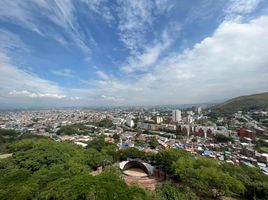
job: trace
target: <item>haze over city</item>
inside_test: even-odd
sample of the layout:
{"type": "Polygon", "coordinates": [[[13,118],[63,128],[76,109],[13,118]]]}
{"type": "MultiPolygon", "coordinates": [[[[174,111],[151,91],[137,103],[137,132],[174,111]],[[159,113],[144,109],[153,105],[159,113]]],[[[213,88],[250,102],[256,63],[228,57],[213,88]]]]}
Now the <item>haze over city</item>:
{"type": "Polygon", "coordinates": [[[138,105],[186,104],[218,101],[241,95],[245,95],[267,91],[268,81],[268,2],[264,0],[204,0],[200,1],[192,0],[188,1],[168,0],[143,1],[123,0],[114,1],[102,0],[79,1],[63,0],[47,1],[41,0],[35,1],[1,0],[0,8],[0,108],[72,106],[103,106],[138,105]]]}

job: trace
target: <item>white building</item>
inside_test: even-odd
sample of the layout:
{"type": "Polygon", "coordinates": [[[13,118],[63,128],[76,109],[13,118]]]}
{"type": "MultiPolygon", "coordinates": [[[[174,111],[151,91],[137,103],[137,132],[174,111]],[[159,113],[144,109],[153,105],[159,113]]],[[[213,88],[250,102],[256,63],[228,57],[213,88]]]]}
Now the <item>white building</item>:
{"type": "Polygon", "coordinates": [[[194,112],[192,111],[187,111],[187,114],[193,116],[194,114],[194,112]]]}
{"type": "Polygon", "coordinates": [[[163,118],[159,116],[157,116],[156,119],[156,123],[159,124],[163,122],[163,118]]]}
{"type": "Polygon", "coordinates": [[[179,110],[173,110],[172,113],[172,121],[175,122],[180,122],[182,120],[181,111],[179,110]]]}
{"type": "Polygon", "coordinates": [[[202,107],[198,107],[197,110],[198,115],[201,115],[202,111],[202,107]]]}
{"type": "Polygon", "coordinates": [[[132,119],[133,118],[128,117],[126,120],[126,125],[130,127],[134,127],[135,123],[134,122],[132,119]]]}
{"type": "Polygon", "coordinates": [[[114,118],[112,122],[114,125],[122,125],[124,123],[124,119],[120,118],[114,118]]]}
{"type": "Polygon", "coordinates": [[[192,123],[194,120],[192,116],[193,115],[188,115],[187,117],[187,121],[188,123],[192,123]]]}

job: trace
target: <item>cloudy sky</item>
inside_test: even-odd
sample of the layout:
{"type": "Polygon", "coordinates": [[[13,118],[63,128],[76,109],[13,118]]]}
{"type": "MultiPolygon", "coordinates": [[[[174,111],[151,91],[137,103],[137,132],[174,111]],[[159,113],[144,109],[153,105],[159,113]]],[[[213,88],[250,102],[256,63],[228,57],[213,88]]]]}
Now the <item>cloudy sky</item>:
{"type": "Polygon", "coordinates": [[[241,95],[268,91],[268,1],[262,0],[84,0],[0,0],[0,108],[10,108],[54,106],[93,106],[177,104],[211,102],[241,95]]]}

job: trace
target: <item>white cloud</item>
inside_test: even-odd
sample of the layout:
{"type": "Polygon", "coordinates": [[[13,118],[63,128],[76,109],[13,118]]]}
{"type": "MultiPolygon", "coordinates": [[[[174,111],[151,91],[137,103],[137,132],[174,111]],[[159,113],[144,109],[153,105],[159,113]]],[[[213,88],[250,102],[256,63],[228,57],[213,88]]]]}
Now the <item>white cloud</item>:
{"type": "Polygon", "coordinates": [[[45,93],[35,92],[31,92],[26,90],[18,91],[14,90],[10,92],[9,91],[9,95],[19,97],[24,96],[22,97],[38,98],[46,98],[61,99],[66,98],[66,96],[57,94],[45,93]]]}
{"type": "Polygon", "coordinates": [[[225,10],[226,16],[227,14],[226,18],[230,20],[230,19],[235,20],[239,19],[244,16],[253,12],[258,6],[262,1],[263,0],[230,0],[227,5],[227,7],[225,10]]]}
{"type": "Polygon", "coordinates": [[[121,68],[124,72],[129,73],[137,71],[145,71],[151,66],[157,62],[161,54],[170,47],[170,46],[179,36],[179,32],[180,34],[181,27],[179,24],[171,23],[168,27],[162,31],[162,33],[159,38],[158,38],[150,45],[144,45],[144,50],[142,53],[138,53],[129,57],[126,62],[121,68]]]}
{"type": "Polygon", "coordinates": [[[118,0],[118,4],[120,5],[118,8],[119,24],[118,28],[119,32],[119,35],[122,41],[125,45],[128,48],[132,51],[137,51],[140,46],[140,45],[144,43],[144,35],[146,31],[152,23],[153,17],[153,3],[150,1],[145,1],[137,0],[139,1],[125,0],[118,0]]]}
{"type": "Polygon", "coordinates": [[[154,68],[147,72],[140,75],[127,75],[120,80],[101,71],[97,72],[101,80],[90,81],[92,88],[84,89],[72,89],[67,92],[68,96],[76,96],[81,98],[77,101],[84,105],[139,105],[162,104],[197,103],[223,99],[240,95],[267,91],[268,79],[268,69],[267,67],[268,59],[266,51],[268,44],[268,17],[262,17],[246,23],[231,21],[225,21],[219,26],[211,37],[204,38],[200,43],[195,44],[193,48],[187,49],[182,53],[172,53],[156,61],[154,68]]]}
{"type": "Polygon", "coordinates": [[[12,64],[10,58],[4,53],[0,51],[0,72],[1,76],[0,81],[0,102],[4,104],[11,104],[19,106],[22,102],[26,105],[30,105],[34,103],[29,99],[36,99],[35,103],[37,107],[48,102],[45,100],[50,99],[55,101],[49,101],[50,104],[58,103],[56,101],[61,101],[63,106],[68,100],[79,100],[79,97],[74,97],[69,93],[67,89],[59,87],[57,84],[51,81],[40,78],[39,76],[33,73],[20,69],[16,66],[12,64]],[[70,95],[66,95],[67,92],[70,95]]]}
{"type": "Polygon", "coordinates": [[[100,78],[104,80],[108,80],[114,78],[112,76],[102,71],[98,70],[97,72],[96,70],[96,73],[100,78]]]}
{"type": "MultiPolygon", "coordinates": [[[[51,105],[56,102],[68,103],[68,105],[105,105],[110,103],[114,105],[137,105],[150,104],[193,103],[236,96],[243,94],[267,91],[268,81],[268,59],[267,55],[268,39],[268,16],[245,22],[230,17],[225,19],[210,37],[205,38],[191,48],[179,53],[180,52],[166,53],[179,35],[181,29],[174,26],[167,26],[162,33],[155,36],[150,43],[146,41],[145,33],[150,30],[150,26],[154,23],[155,12],[165,12],[173,7],[164,8],[149,1],[122,1],[119,10],[119,34],[126,47],[131,50],[131,54],[121,68],[126,74],[119,78],[98,69],[96,73],[100,79],[87,81],[91,87],[85,88],[64,88],[51,81],[43,79],[37,75],[21,69],[19,65],[12,64],[9,54],[10,50],[23,46],[22,42],[15,35],[4,30],[0,30],[0,41],[4,41],[0,46],[0,97],[6,101],[12,99],[18,103],[23,99],[30,99],[29,104],[33,101],[38,103],[49,99],[51,105]]],[[[46,1],[41,0],[34,3],[44,10],[43,15],[68,32],[72,41],[83,48],[84,42],[84,36],[79,30],[76,23],[75,9],[69,1],[56,1],[54,8],[46,1]]],[[[31,7],[27,7],[24,2],[13,0],[15,1],[3,1],[5,6],[0,8],[0,19],[4,19],[19,23],[40,34],[44,34],[40,25],[37,26],[35,15],[30,11],[31,7]],[[1,10],[9,8],[5,5],[14,6],[14,13],[9,13],[1,10]]],[[[259,1],[254,0],[244,1],[232,1],[225,13],[229,16],[247,15],[255,10],[259,1]]],[[[51,72],[61,76],[73,77],[73,72],[68,68],[51,72]]],[[[91,9],[98,11],[100,6],[97,2],[91,9]]],[[[63,44],[67,41],[59,36],[57,40],[63,44]]],[[[108,16],[106,20],[113,20],[112,16],[108,16]]]]}
{"type": "Polygon", "coordinates": [[[3,94],[7,91],[16,90],[20,91],[26,89],[32,91],[38,91],[42,93],[61,93],[60,88],[54,83],[50,81],[39,78],[36,74],[30,73],[21,69],[18,68],[12,64],[9,57],[2,53],[0,53],[0,72],[1,76],[0,81],[0,89],[2,94],[3,94]]]}
{"type": "Polygon", "coordinates": [[[223,22],[211,37],[206,38],[201,42],[197,44],[191,49],[186,50],[181,54],[172,54],[160,61],[155,68],[149,75],[146,75],[136,84],[144,86],[144,99],[149,96],[158,96],[157,99],[163,103],[171,102],[176,103],[198,102],[224,98],[230,96],[237,96],[246,93],[258,92],[267,90],[268,80],[268,72],[267,67],[268,59],[267,55],[268,35],[268,17],[262,17],[246,23],[227,21],[223,22]]]}
{"type": "Polygon", "coordinates": [[[0,8],[0,20],[5,21],[16,24],[22,27],[30,30],[35,32],[44,37],[48,37],[52,38],[59,43],[65,47],[67,47],[71,44],[73,44],[80,48],[84,53],[87,61],[91,55],[91,46],[94,45],[94,39],[91,37],[90,39],[90,31],[91,30],[87,29],[87,35],[85,35],[77,20],[76,13],[79,6],[85,7],[91,11],[100,13],[98,9],[103,10],[101,9],[106,8],[105,13],[107,19],[109,15],[109,9],[101,4],[105,1],[85,1],[78,2],[70,0],[55,0],[51,1],[41,0],[36,1],[32,0],[27,1],[15,0],[10,1],[8,0],[2,0],[0,8]],[[48,25],[47,20],[57,26],[57,28],[48,25]]]}
{"type": "Polygon", "coordinates": [[[113,96],[101,95],[101,99],[105,101],[111,102],[115,102],[118,103],[123,102],[123,99],[121,98],[115,97],[113,96]]]}
{"type": "Polygon", "coordinates": [[[78,97],[70,97],[71,100],[80,100],[82,98],[78,97]]]}
{"type": "MultiPolygon", "coordinates": [[[[193,48],[187,49],[182,53],[173,53],[157,61],[154,68],[144,74],[135,76],[133,81],[127,75],[124,80],[106,80],[96,81],[96,94],[104,94],[108,97],[116,97],[122,100],[119,104],[132,105],[161,104],[196,103],[219,100],[240,95],[267,91],[268,79],[268,70],[267,66],[268,60],[267,54],[268,38],[268,17],[262,17],[246,23],[231,21],[225,21],[219,26],[211,37],[204,38],[200,43],[195,44],[193,48]]],[[[109,98],[106,99],[108,103],[109,98]]]]}
{"type": "Polygon", "coordinates": [[[0,49],[3,51],[13,51],[14,53],[14,50],[24,50],[26,53],[28,50],[28,49],[17,35],[9,31],[4,29],[0,29],[0,49]]]}
{"type": "Polygon", "coordinates": [[[147,42],[145,37],[147,32],[150,31],[152,25],[155,20],[155,16],[168,11],[175,5],[171,1],[167,0],[159,0],[155,1],[147,0],[148,1],[138,0],[135,1],[131,0],[117,0],[118,7],[117,12],[119,21],[118,28],[118,33],[121,40],[128,49],[129,49],[133,55],[143,49],[143,47],[147,42]]]}
{"type": "Polygon", "coordinates": [[[74,77],[74,73],[71,69],[65,68],[64,69],[54,70],[53,69],[52,73],[59,76],[70,77],[68,78],[73,77],[74,77]]]}

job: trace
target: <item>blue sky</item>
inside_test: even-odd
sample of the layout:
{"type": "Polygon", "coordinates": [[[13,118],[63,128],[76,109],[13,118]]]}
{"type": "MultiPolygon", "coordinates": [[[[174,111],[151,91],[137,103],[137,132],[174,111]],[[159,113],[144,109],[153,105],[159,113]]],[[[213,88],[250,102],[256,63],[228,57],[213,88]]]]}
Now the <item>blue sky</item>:
{"type": "Polygon", "coordinates": [[[264,0],[118,0],[111,1],[103,0],[0,0],[0,108],[18,107],[74,106],[152,105],[194,103],[209,102],[226,99],[235,96],[268,91],[268,1],[264,0]]]}

